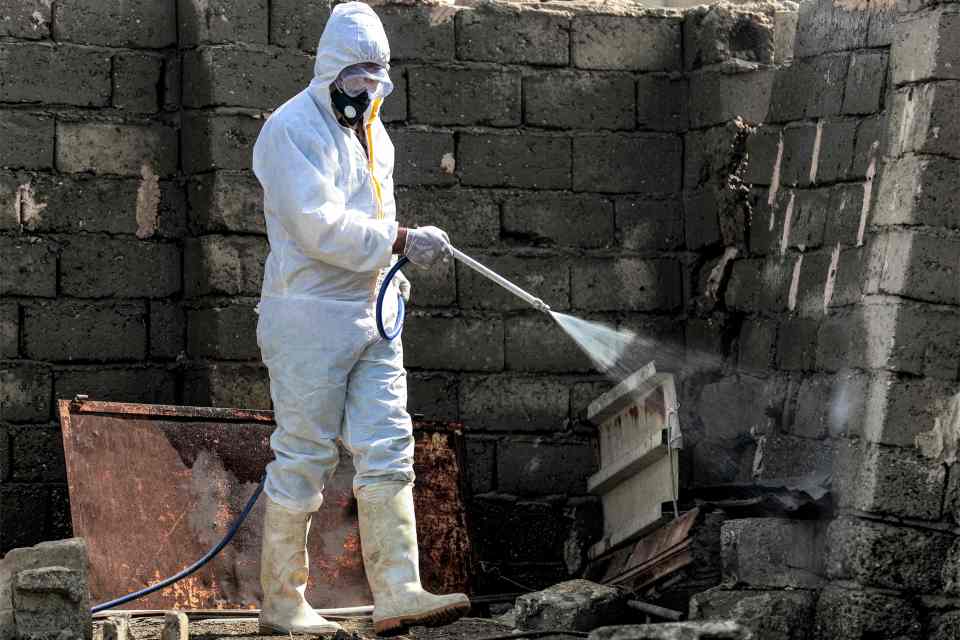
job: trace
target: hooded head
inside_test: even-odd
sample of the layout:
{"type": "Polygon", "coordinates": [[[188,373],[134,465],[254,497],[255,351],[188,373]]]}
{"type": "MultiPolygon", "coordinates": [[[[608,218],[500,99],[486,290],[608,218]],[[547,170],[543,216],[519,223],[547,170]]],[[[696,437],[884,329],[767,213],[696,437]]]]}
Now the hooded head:
{"type": "MultiPolygon", "coordinates": [[[[318,43],[313,80],[310,85],[312,94],[323,104],[330,106],[329,88],[343,69],[351,65],[362,63],[376,63],[388,71],[390,56],[389,44],[380,19],[369,6],[361,2],[348,2],[334,7],[318,43]]],[[[378,93],[378,97],[384,97],[392,91],[393,85],[389,82],[383,82],[378,93]]]]}

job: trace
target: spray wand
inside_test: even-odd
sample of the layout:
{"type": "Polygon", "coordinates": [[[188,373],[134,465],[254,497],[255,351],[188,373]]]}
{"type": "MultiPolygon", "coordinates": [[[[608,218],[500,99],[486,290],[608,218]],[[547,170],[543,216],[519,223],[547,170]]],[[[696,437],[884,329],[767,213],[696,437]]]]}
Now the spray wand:
{"type": "MultiPolygon", "coordinates": [[[[520,298],[541,312],[548,313],[552,310],[544,301],[528,292],[484,265],[450,245],[448,248],[452,256],[461,262],[520,298]]],[[[393,328],[388,330],[383,323],[383,303],[389,284],[397,272],[410,261],[407,257],[401,257],[386,274],[377,297],[376,312],[376,321],[379,333],[384,339],[392,340],[401,332],[405,310],[405,305],[402,297],[398,296],[398,310],[396,323],[393,328]]]]}

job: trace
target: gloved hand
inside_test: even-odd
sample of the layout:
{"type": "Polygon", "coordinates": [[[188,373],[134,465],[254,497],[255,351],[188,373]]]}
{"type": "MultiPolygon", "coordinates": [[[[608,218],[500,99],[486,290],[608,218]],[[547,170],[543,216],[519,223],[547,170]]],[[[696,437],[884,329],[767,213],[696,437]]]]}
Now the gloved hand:
{"type": "Polygon", "coordinates": [[[411,292],[411,286],[410,282],[402,272],[403,271],[399,271],[395,274],[394,279],[397,283],[400,293],[405,303],[409,303],[411,292]]]}
{"type": "Polygon", "coordinates": [[[406,241],[403,254],[412,262],[419,267],[430,267],[438,261],[446,261],[450,254],[449,250],[450,242],[448,235],[439,228],[432,226],[407,229],[406,241]]]}

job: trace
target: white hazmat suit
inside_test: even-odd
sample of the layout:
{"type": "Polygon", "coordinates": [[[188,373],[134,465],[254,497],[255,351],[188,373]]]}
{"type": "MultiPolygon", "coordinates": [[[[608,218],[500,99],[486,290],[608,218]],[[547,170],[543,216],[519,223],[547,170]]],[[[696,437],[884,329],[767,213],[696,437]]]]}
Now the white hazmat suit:
{"type": "MultiPolygon", "coordinates": [[[[408,624],[441,623],[460,617],[470,606],[464,595],[435,596],[420,589],[412,496],[414,446],[400,339],[385,341],[377,333],[373,307],[380,279],[393,260],[393,246],[398,234],[393,187],[394,148],[378,116],[383,100],[393,88],[389,82],[381,82],[362,118],[363,145],[355,130],[341,124],[331,101],[330,86],[345,67],[370,62],[389,70],[389,46],[380,20],[369,6],[354,1],[335,7],[319,41],[313,79],[308,87],[277,109],[265,124],[254,147],[253,169],[263,188],[266,223],[270,246],[259,307],[258,343],[269,372],[277,427],[270,440],[276,458],[268,467],[265,491],[268,497],[261,576],[264,590],[261,624],[265,631],[334,632],[339,626],[318,616],[303,598],[307,577],[306,538],[312,513],[321,506],[323,488],[337,465],[339,439],[353,456],[364,559],[375,602],[374,621],[379,633],[403,631],[408,624]]],[[[395,319],[397,293],[388,294],[387,324],[395,319]]]]}

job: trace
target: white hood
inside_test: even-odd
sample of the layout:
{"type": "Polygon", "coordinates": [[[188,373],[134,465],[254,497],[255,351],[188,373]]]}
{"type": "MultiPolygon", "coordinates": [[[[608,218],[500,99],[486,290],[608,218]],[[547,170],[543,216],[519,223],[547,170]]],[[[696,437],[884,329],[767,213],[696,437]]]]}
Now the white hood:
{"type": "MultiPolygon", "coordinates": [[[[330,107],[329,87],[344,68],[357,63],[376,63],[389,70],[390,51],[388,40],[381,21],[371,7],[361,2],[348,2],[334,7],[320,38],[317,50],[313,79],[310,84],[310,92],[319,103],[330,107]]],[[[391,82],[382,85],[379,97],[385,97],[394,89],[391,82]]]]}

